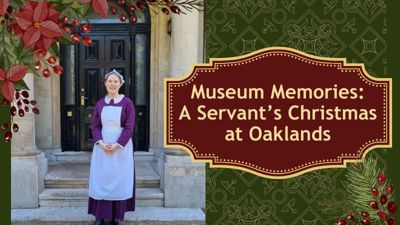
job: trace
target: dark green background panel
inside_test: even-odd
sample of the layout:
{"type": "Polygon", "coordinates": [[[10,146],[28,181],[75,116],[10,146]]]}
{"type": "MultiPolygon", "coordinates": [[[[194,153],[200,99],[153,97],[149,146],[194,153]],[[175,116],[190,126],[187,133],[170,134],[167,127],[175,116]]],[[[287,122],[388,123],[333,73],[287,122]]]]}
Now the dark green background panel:
{"type": "MultiPolygon", "coordinates": [[[[11,142],[6,143],[4,140],[4,133],[2,130],[0,133],[0,181],[1,179],[0,188],[0,223],[5,225],[10,224],[11,193],[11,184],[10,175],[11,173],[10,168],[10,164],[11,160],[10,156],[11,142]]],[[[4,123],[10,123],[10,107],[5,107],[0,104],[0,126],[4,123]]]]}
{"type": "MultiPolygon", "coordinates": [[[[374,149],[368,156],[377,158],[379,167],[383,169],[396,189],[400,188],[399,170],[400,156],[398,133],[398,80],[400,68],[399,45],[398,26],[395,21],[400,21],[398,13],[400,7],[397,1],[301,0],[262,0],[258,1],[220,0],[207,0],[205,12],[205,34],[206,58],[226,57],[242,55],[265,47],[278,46],[292,47],[311,54],[332,57],[344,57],[350,62],[363,62],[369,73],[378,77],[392,77],[394,85],[393,134],[393,150],[374,149]]],[[[320,206],[321,201],[337,205],[348,205],[351,200],[346,192],[347,184],[345,177],[346,169],[327,169],[311,172],[298,177],[284,180],[274,180],[262,178],[240,170],[207,168],[206,176],[206,224],[222,224],[226,225],[247,224],[278,224],[305,225],[334,224],[342,214],[340,211],[330,210],[320,206]]]]}

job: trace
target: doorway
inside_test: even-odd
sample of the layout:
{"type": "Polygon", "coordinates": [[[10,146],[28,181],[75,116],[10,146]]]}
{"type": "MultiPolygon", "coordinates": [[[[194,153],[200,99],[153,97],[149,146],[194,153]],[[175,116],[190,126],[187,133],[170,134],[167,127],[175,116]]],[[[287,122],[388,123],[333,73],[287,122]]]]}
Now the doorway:
{"type": "Polygon", "coordinates": [[[85,46],[81,43],[74,45],[61,45],[61,63],[65,71],[61,76],[61,105],[62,147],[63,151],[92,151],[93,143],[90,126],[94,107],[96,102],[105,96],[106,92],[103,82],[104,75],[110,71],[115,69],[124,76],[125,84],[121,87],[120,92],[133,100],[136,109],[135,122],[135,129],[132,137],[135,151],[147,151],[149,147],[149,105],[150,59],[150,22],[143,23],[132,25],[128,23],[124,24],[106,24],[100,23],[96,24],[92,24],[92,30],[88,36],[92,39],[93,43],[90,47],[85,46]]]}

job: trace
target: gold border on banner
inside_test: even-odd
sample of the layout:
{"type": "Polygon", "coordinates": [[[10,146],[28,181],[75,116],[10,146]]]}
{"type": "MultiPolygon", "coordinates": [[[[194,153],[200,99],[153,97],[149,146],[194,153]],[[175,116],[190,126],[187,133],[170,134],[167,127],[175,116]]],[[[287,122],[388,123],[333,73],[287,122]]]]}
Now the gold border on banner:
{"type": "Polygon", "coordinates": [[[226,168],[242,170],[262,177],[276,179],[285,179],[295,177],[311,171],[329,168],[345,168],[348,163],[361,162],[370,150],[377,148],[392,148],[392,78],[377,78],[370,75],[365,69],[364,63],[347,63],[346,58],[334,58],[315,56],[295,49],[284,47],[268,47],[245,55],[233,57],[221,58],[211,58],[209,63],[197,64],[193,65],[191,71],[181,78],[164,78],[164,148],[178,148],[186,150],[194,162],[209,162],[211,168],[226,168]],[[385,139],[376,139],[367,141],[359,149],[357,154],[343,154],[335,159],[313,161],[287,170],[267,170],[256,165],[246,162],[237,160],[221,159],[213,154],[198,154],[195,146],[186,140],[176,139],[172,140],[167,127],[171,127],[171,121],[167,119],[167,115],[170,111],[171,105],[168,101],[171,93],[166,91],[172,90],[172,87],[177,87],[191,83],[196,77],[198,72],[213,72],[220,67],[235,66],[247,63],[270,56],[288,56],[310,64],[323,66],[336,67],[343,71],[356,72],[364,82],[368,82],[379,87],[383,87],[386,90],[384,96],[384,109],[385,113],[384,124],[386,124],[385,139]]]}

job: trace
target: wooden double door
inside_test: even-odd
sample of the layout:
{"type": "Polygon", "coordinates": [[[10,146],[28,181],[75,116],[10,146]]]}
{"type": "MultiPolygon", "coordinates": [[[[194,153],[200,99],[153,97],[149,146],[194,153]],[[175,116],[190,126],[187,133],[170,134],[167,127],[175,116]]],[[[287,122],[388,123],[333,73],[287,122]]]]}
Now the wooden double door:
{"type": "Polygon", "coordinates": [[[149,139],[149,33],[144,30],[143,32],[110,32],[105,31],[104,26],[93,26],[93,30],[90,36],[93,42],[93,46],[88,47],[81,44],[73,46],[63,46],[61,49],[61,60],[65,70],[61,80],[62,104],[62,146],[64,151],[91,151],[93,146],[93,141],[90,127],[92,119],[95,103],[106,95],[106,90],[104,86],[104,75],[114,69],[124,76],[125,84],[121,87],[120,92],[133,100],[136,109],[135,122],[135,129],[132,137],[135,151],[141,150],[148,151],[149,139]],[[100,32],[95,32],[97,28],[100,32]]]}

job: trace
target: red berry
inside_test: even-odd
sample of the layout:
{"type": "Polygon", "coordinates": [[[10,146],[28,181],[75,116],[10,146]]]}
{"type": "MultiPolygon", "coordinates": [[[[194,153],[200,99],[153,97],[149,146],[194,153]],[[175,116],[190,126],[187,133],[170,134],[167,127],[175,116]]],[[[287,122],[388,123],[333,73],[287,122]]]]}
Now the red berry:
{"type": "Polygon", "coordinates": [[[19,109],[18,112],[18,113],[20,117],[24,117],[25,113],[23,109],[19,109]]]}
{"type": "Polygon", "coordinates": [[[135,15],[131,15],[130,18],[130,22],[134,24],[135,23],[137,22],[137,16],[135,15]]]}
{"type": "Polygon", "coordinates": [[[13,116],[15,116],[17,111],[16,107],[14,106],[12,106],[10,110],[10,114],[13,116]]]}
{"type": "Polygon", "coordinates": [[[87,46],[91,46],[92,44],[92,39],[90,38],[91,37],[86,36],[82,37],[82,39],[83,45],[87,46]]]}
{"type": "Polygon", "coordinates": [[[12,133],[9,131],[5,133],[4,138],[5,136],[5,141],[8,142],[12,139],[12,133]]]}
{"type": "Polygon", "coordinates": [[[377,180],[379,185],[383,185],[385,183],[386,179],[386,177],[382,171],[381,173],[379,173],[377,180]]]}
{"type": "Polygon", "coordinates": [[[15,94],[15,98],[18,99],[20,98],[20,95],[18,91],[16,91],[15,94]]]}
{"type": "Polygon", "coordinates": [[[83,31],[81,32],[87,33],[91,32],[91,26],[88,24],[84,24],[81,29],[83,31]]]}
{"type": "Polygon", "coordinates": [[[123,22],[126,20],[126,15],[125,14],[121,14],[119,17],[120,21],[123,22]]]}
{"type": "Polygon", "coordinates": [[[181,11],[179,7],[174,5],[170,7],[171,11],[176,14],[180,14],[181,11]]]}
{"type": "Polygon", "coordinates": [[[44,69],[46,70],[43,70],[42,75],[47,78],[50,77],[51,74],[49,70],[48,69],[44,69]]]}
{"type": "Polygon", "coordinates": [[[35,67],[34,65],[35,70],[39,70],[41,66],[41,64],[38,60],[38,62],[36,62],[35,67]]]}
{"type": "Polygon", "coordinates": [[[130,5],[129,4],[128,9],[130,12],[136,11],[135,10],[136,8],[134,7],[136,6],[130,5]]]}
{"type": "Polygon", "coordinates": [[[28,91],[25,90],[21,92],[21,93],[24,98],[28,98],[29,96],[29,95],[28,91]]]}
{"type": "Polygon", "coordinates": [[[169,10],[166,8],[162,8],[162,10],[163,14],[168,15],[169,15],[169,10]]]}
{"type": "Polygon", "coordinates": [[[48,53],[40,49],[39,51],[38,49],[37,56],[41,58],[42,58],[48,53]]]}
{"type": "Polygon", "coordinates": [[[3,20],[1,22],[1,26],[4,27],[6,22],[7,21],[3,20]]]}
{"type": "Polygon", "coordinates": [[[23,99],[23,103],[27,105],[28,103],[29,105],[29,100],[27,99],[23,99]]]}
{"type": "Polygon", "coordinates": [[[62,21],[64,24],[68,22],[69,18],[66,16],[65,15],[62,19],[62,21]]]}
{"type": "Polygon", "coordinates": [[[380,211],[378,212],[377,213],[377,214],[381,220],[386,221],[387,220],[387,216],[384,212],[380,211]]]}
{"type": "Polygon", "coordinates": [[[71,28],[67,26],[64,26],[63,29],[67,34],[71,34],[72,32],[71,28]]]}
{"type": "Polygon", "coordinates": [[[393,191],[393,189],[391,185],[388,185],[386,188],[386,195],[390,195],[393,191]]]}
{"type": "Polygon", "coordinates": [[[166,2],[168,4],[172,3],[172,0],[164,0],[164,2],[166,2]]]}
{"type": "Polygon", "coordinates": [[[72,26],[76,27],[79,26],[79,21],[77,19],[73,19],[71,22],[72,26]]]}
{"type": "Polygon", "coordinates": [[[138,1],[136,4],[138,8],[143,9],[145,8],[145,3],[142,1],[138,1]]]}
{"type": "Polygon", "coordinates": [[[113,6],[111,6],[110,9],[111,14],[115,15],[117,13],[117,9],[113,6]]]}
{"type": "Polygon", "coordinates": [[[390,217],[390,219],[389,217],[387,221],[388,225],[395,225],[395,219],[393,217],[390,217]]]}
{"type": "Polygon", "coordinates": [[[118,4],[123,5],[126,3],[125,0],[118,0],[118,4]]]}
{"type": "Polygon", "coordinates": [[[3,129],[4,131],[8,129],[8,123],[3,123],[1,127],[2,131],[3,129]]]}
{"type": "Polygon", "coordinates": [[[3,106],[7,106],[6,105],[10,104],[10,100],[9,102],[6,98],[3,98],[2,103],[3,106]]]}
{"type": "Polygon", "coordinates": [[[346,225],[346,220],[342,219],[341,219],[337,221],[336,224],[337,225],[346,225]]]}
{"type": "Polygon", "coordinates": [[[80,36],[78,34],[74,34],[73,33],[72,38],[73,43],[77,44],[80,40],[80,36]]]}
{"type": "Polygon", "coordinates": [[[393,214],[394,214],[397,209],[397,205],[394,201],[390,201],[387,206],[388,211],[393,214]]]}
{"type": "Polygon", "coordinates": [[[10,6],[12,5],[8,6],[7,10],[6,10],[8,14],[11,14],[13,10],[12,6],[10,6]]]}
{"type": "Polygon", "coordinates": [[[35,107],[35,108],[32,109],[33,113],[38,114],[40,113],[40,110],[39,109],[35,107]]]}
{"type": "Polygon", "coordinates": [[[21,108],[22,107],[22,103],[20,99],[17,103],[18,108],[21,108]]]}
{"type": "Polygon", "coordinates": [[[376,210],[379,209],[378,203],[374,201],[370,201],[369,205],[370,205],[371,208],[376,210]]]}
{"type": "Polygon", "coordinates": [[[388,202],[386,201],[388,200],[386,195],[382,195],[380,199],[381,204],[384,205],[388,202]]]}
{"type": "Polygon", "coordinates": [[[29,102],[33,105],[36,105],[37,101],[36,103],[36,100],[32,100],[29,102]]]}
{"type": "Polygon", "coordinates": [[[25,112],[29,112],[29,107],[27,106],[24,107],[25,112]]]}
{"type": "Polygon", "coordinates": [[[371,223],[369,219],[364,219],[360,221],[362,222],[361,223],[364,225],[370,225],[371,223]]]}
{"type": "Polygon", "coordinates": [[[54,56],[50,56],[47,61],[51,64],[55,64],[56,60],[56,57],[54,56]]]}
{"type": "MultiPolygon", "coordinates": [[[[12,29],[9,25],[6,30],[7,30],[8,33],[11,33],[12,31],[12,29]]],[[[9,15],[7,14],[6,14],[5,17],[9,15]]]]}
{"type": "Polygon", "coordinates": [[[362,212],[362,216],[365,217],[369,217],[369,213],[367,212],[362,212]]]}
{"type": "Polygon", "coordinates": [[[13,130],[14,132],[18,132],[19,128],[17,124],[15,122],[13,125],[13,130]]]}
{"type": "Polygon", "coordinates": [[[354,218],[354,216],[350,214],[349,216],[348,214],[347,218],[346,216],[347,220],[353,220],[354,218]]]}
{"type": "Polygon", "coordinates": [[[54,72],[58,74],[64,73],[63,72],[63,67],[59,65],[57,65],[53,67],[54,72]]]}
{"type": "Polygon", "coordinates": [[[377,197],[379,194],[379,192],[377,188],[373,187],[372,189],[371,187],[371,192],[374,197],[377,197]]]}

